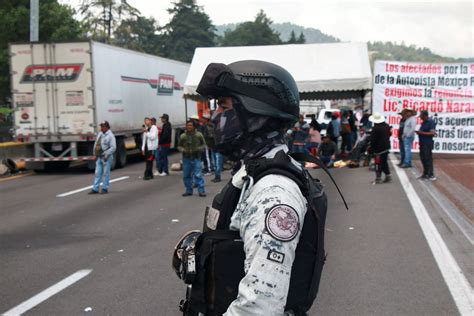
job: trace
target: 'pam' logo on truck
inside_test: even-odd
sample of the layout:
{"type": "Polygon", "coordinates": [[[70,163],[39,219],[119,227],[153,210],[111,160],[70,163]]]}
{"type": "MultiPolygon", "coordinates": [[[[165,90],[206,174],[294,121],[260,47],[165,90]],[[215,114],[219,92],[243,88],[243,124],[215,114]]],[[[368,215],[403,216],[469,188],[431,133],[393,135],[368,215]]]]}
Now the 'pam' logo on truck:
{"type": "Polygon", "coordinates": [[[55,65],[31,65],[27,66],[21,78],[20,83],[47,82],[55,81],[56,82],[71,82],[77,80],[82,70],[83,64],[59,64],[55,65]]]}
{"type": "Polygon", "coordinates": [[[164,94],[168,95],[173,93],[174,85],[174,75],[160,74],[159,77],[157,90],[158,94],[164,94]]]}

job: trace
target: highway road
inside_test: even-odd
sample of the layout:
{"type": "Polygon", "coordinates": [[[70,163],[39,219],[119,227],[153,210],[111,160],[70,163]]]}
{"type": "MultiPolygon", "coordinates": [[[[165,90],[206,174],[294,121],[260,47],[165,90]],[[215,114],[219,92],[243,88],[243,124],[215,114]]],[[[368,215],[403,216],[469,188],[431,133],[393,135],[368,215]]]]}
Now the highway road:
{"type": "MultiPolygon", "coordinates": [[[[177,305],[184,294],[184,286],[171,269],[172,250],[180,236],[187,231],[202,228],[203,211],[225,182],[214,184],[206,177],[207,197],[182,197],[183,185],[180,172],[148,181],[141,180],[145,163],[137,162],[112,172],[111,178],[116,179],[107,195],[87,195],[88,187],[92,184],[93,174],[80,168],[58,173],[42,173],[0,182],[0,312],[22,312],[33,315],[180,315],[177,305]]],[[[326,230],[326,248],[328,255],[320,286],[320,293],[309,315],[458,315],[473,311],[474,252],[472,244],[458,226],[429,195],[430,186],[415,179],[414,175],[401,170],[395,173],[393,183],[371,186],[374,175],[365,168],[333,170],[333,174],[349,202],[350,210],[346,211],[334,187],[320,171],[312,172],[325,182],[330,202],[326,230]]],[[[231,174],[224,172],[224,179],[228,180],[231,174]]]]}

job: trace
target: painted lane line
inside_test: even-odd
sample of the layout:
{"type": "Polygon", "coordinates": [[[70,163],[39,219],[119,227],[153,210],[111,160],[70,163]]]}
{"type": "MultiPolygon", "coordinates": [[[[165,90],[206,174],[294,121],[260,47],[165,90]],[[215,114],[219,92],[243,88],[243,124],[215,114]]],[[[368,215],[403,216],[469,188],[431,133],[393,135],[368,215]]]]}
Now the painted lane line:
{"type": "Polygon", "coordinates": [[[404,170],[398,168],[394,168],[398,176],[412,207],[419,224],[422,230],[438,266],[456,305],[461,315],[474,315],[474,291],[464,274],[449,250],[434,224],[429,216],[427,211],[409,180],[404,170]]]}
{"type": "Polygon", "coordinates": [[[33,308],[54,295],[58,293],[71,285],[77,282],[92,272],[92,270],[87,269],[83,270],[80,270],[71,275],[41,292],[26,301],[15,307],[9,310],[2,315],[6,316],[20,315],[33,308]]]}
{"type": "MultiPolygon", "coordinates": [[[[57,195],[56,197],[64,197],[81,192],[91,189],[92,189],[93,185],[71,191],[57,195]]],[[[128,176],[123,176],[125,177],[120,177],[109,181],[112,183],[128,179],[130,177],[128,176]]],[[[102,183],[101,184],[102,186],[102,183]]]]}

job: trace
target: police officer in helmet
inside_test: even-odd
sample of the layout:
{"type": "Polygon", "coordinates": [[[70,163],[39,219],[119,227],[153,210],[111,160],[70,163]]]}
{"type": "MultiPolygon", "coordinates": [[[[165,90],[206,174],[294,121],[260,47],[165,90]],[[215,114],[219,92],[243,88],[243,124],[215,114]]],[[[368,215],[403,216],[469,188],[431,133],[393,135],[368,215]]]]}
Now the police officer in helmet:
{"type": "MultiPolygon", "coordinates": [[[[202,283],[206,286],[199,285],[199,276],[193,287],[196,298],[191,297],[190,307],[207,315],[221,314],[230,315],[269,315],[304,314],[309,309],[316,294],[308,301],[301,298],[314,291],[310,274],[296,276],[295,270],[314,271],[316,259],[297,259],[297,253],[315,253],[314,248],[297,250],[308,208],[308,201],[303,192],[300,181],[288,174],[274,171],[280,168],[302,172],[302,165],[287,155],[288,149],[284,137],[285,131],[297,121],[299,114],[299,94],[296,83],[290,73],[278,65],[262,61],[246,60],[228,64],[209,64],[196,91],[203,96],[218,100],[218,108],[211,119],[214,126],[215,149],[236,162],[232,179],[215,198],[212,205],[206,212],[204,234],[231,231],[241,243],[242,261],[231,259],[235,243],[221,247],[225,253],[220,257],[218,249],[215,255],[206,257],[205,253],[211,252],[204,241],[198,241],[197,250],[201,255],[198,261],[202,265],[208,264],[202,283]],[[222,286],[216,284],[229,277],[241,274],[234,286],[224,281],[222,286]],[[267,170],[257,178],[250,170],[267,170]],[[232,297],[224,307],[216,307],[227,297],[232,297]],[[217,281],[208,279],[224,270],[223,277],[214,277],[217,281]],[[199,302],[205,302],[205,309],[199,307],[199,302]],[[261,168],[261,161],[271,162],[261,168]],[[311,266],[301,269],[307,263],[311,266]],[[214,260],[211,266],[208,260],[214,260]],[[233,286],[236,290],[227,290],[233,286]]],[[[318,235],[313,228],[309,235],[318,235]]]]}

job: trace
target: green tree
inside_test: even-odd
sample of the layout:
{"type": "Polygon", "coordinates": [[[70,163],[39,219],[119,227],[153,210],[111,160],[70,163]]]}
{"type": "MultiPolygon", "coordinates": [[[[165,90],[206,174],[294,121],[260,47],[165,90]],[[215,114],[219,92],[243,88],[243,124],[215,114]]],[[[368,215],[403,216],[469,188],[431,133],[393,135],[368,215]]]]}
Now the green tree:
{"type": "Polygon", "coordinates": [[[110,43],[111,41],[112,35],[123,19],[126,19],[139,16],[140,12],[136,8],[132,6],[125,0],[82,0],[82,1],[79,7],[79,12],[83,17],[83,22],[88,31],[88,35],[94,39],[106,43],[110,43]]]}
{"type": "Polygon", "coordinates": [[[241,23],[232,31],[226,31],[220,42],[221,46],[240,46],[263,45],[274,45],[282,43],[278,32],[273,31],[271,27],[272,22],[266,15],[263,10],[260,10],[254,21],[241,23]]]}
{"type": "Polygon", "coordinates": [[[180,0],[177,2],[173,3],[173,7],[167,10],[172,16],[170,22],[163,28],[163,44],[161,48],[161,52],[166,57],[186,62],[191,62],[196,47],[211,47],[215,46],[215,28],[209,17],[200,6],[196,5],[195,0],[180,0]]]}
{"type": "Polygon", "coordinates": [[[114,36],[112,43],[118,46],[151,54],[158,55],[161,37],[157,34],[158,28],[156,20],[152,17],[148,18],[141,16],[140,17],[123,20],[114,32],[114,36]]]}
{"type": "Polygon", "coordinates": [[[297,40],[294,30],[292,30],[290,36],[289,40],[285,43],[289,44],[293,44],[297,43],[297,40]]]}
{"type": "Polygon", "coordinates": [[[300,32],[300,34],[297,40],[298,45],[299,44],[303,44],[306,43],[306,38],[304,34],[302,33],[304,32],[300,32]]]}
{"type": "MultiPolygon", "coordinates": [[[[2,21],[2,26],[0,29],[0,103],[4,102],[6,98],[10,93],[9,58],[8,55],[8,43],[15,42],[29,42],[29,30],[30,0],[1,0],[0,5],[0,21],[2,21]]],[[[59,4],[57,0],[41,0],[39,6],[39,41],[46,41],[76,40],[84,37],[83,29],[79,21],[74,18],[75,11],[70,6],[59,4]]]]}

